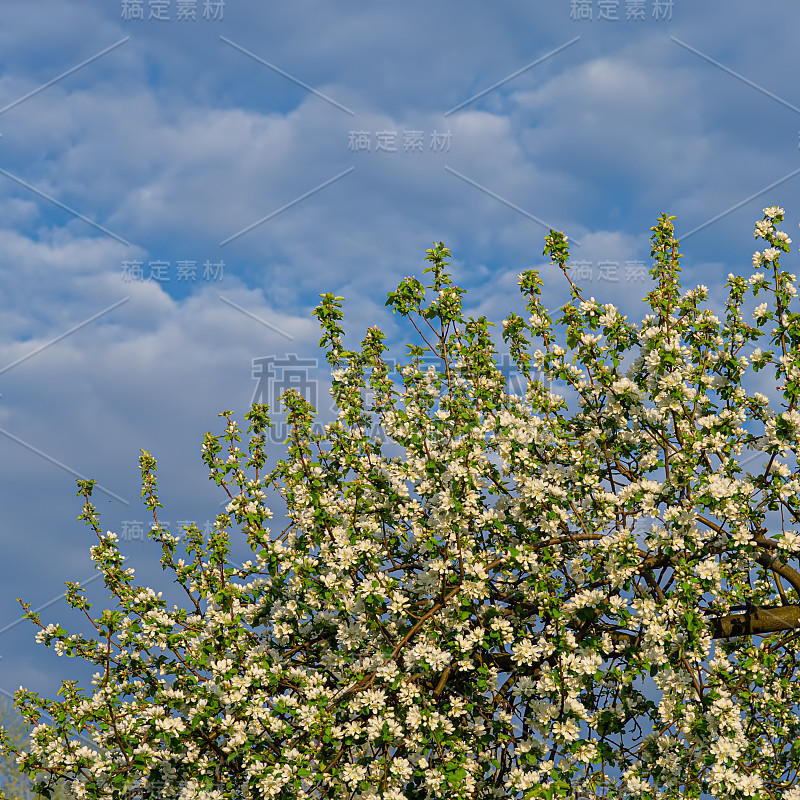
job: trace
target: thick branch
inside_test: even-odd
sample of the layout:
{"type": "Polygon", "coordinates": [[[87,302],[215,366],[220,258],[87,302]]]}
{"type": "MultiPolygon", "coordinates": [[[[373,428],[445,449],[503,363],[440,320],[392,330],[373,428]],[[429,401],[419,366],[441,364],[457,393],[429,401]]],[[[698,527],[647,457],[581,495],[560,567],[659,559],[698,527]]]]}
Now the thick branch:
{"type": "MultiPolygon", "coordinates": [[[[713,638],[722,639],[753,635],[760,635],[782,631],[790,630],[800,627],[800,605],[794,604],[770,608],[753,607],[750,611],[743,614],[728,615],[724,617],[708,620],[713,638]]],[[[770,568],[778,570],[771,564],[770,568]]]]}
{"type": "MultiPolygon", "coordinates": [[[[713,639],[726,639],[752,635],[761,635],[800,628],[800,604],[789,605],[767,608],[754,606],[746,613],[732,614],[721,617],[706,617],[713,639]]],[[[618,631],[610,631],[613,644],[635,644],[637,638],[635,634],[618,631]]],[[[612,656],[604,653],[606,657],[612,656]]]]}
{"type": "MultiPolygon", "coordinates": [[[[800,572],[789,566],[775,555],[765,553],[755,559],[758,563],[766,568],[771,569],[789,582],[800,597],[800,572]]],[[[777,549],[777,543],[769,539],[757,538],[755,542],[763,548],[770,549],[777,549]]]]}

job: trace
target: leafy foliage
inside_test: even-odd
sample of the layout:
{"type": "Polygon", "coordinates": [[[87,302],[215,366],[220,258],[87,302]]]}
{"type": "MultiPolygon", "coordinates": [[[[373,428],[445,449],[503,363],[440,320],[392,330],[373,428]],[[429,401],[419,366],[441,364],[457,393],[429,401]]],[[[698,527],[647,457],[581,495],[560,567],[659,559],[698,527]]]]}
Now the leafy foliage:
{"type": "MultiPolygon", "coordinates": [[[[768,207],[754,233],[770,245],[754,255],[750,281],[730,274],[724,322],[706,307],[706,287],[682,292],[672,218],[663,214],[653,228],[650,312],[637,327],[612,305],[585,298],[568,273],[568,239],[551,230],[544,251],[569,281],[572,300],[560,309],[568,350],[557,343],[536,269],[518,276],[529,318],[509,314],[502,335],[528,384],[524,397],[507,394],[486,318],[463,317],[462,289],[452,284],[443,242],[427,252],[430,285],[406,277],[386,305],[411,322],[422,340],[391,382],[381,330],[369,328],[359,351],[343,348],[342,298],[326,293],[317,309],[340,415],[320,434],[311,433],[315,410],[292,389],[283,395],[291,427],[284,458],[266,472],[267,405],[250,408],[248,453],[240,452],[241,432],[226,410],[224,435],[204,437],[203,457],[212,479],[231,499],[209,536],[188,525],[184,558],[176,558],[177,539],[159,525],[155,458],[141,451],[142,497],[154,518],[150,536],[162,546],[161,562],[187,594],[187,607],[168,610],[159,592],[135,587],[113,533],[103,533],[91,497],[94,481],[79,481],[84,520],[99,538],[90,553],[119,606],[94,618],[97,640],[71,635],[26,609],[44,644],[99,666],[91,697],[65,681],[59,703],[20,690],[16,705],[34,729],[21,767],[35,777],[73,776],[76,797],[276,798],[351,798],[396,800],[572,797],[579,790],[620,798],[747,797],[800,799],[797,665],[800,575],[789,563],[800,555],[800,482],[795,468],[800,434],[800,314],[793,312],[795,277],[779,267],[791,240],[778,228],[784,210],[768,207]],[[772,366],[785,409],[776,414],[765,395],[742,387],[746,372],[772,366]],[[264,490],[272,485],[284,496],[291,522],[278,536],[270,532],[264,490]],[[229,563],[231,525],[240,525],[255,558],[237,567],[229,563]],[[573,412],[534,372],[568,384],[580,406],[573,412]],[[743,322],[742,305],[749,292],[772,296],[754,311],[755,327],[743,322]],[[369,439],[374,414],[402,456],[386,456],[380,438],[369,439]],[[780,351],[742,353],[774,321],[770,342],[780,351]],[[743,472],[744,451],[765,455],[761,471],[743,472]],[[445,366],[423,368],[424,353],[436,354],[445,366]],[[94,736],[95,748],[76,745],[76,733],[94,736]],[[42,709],[53,715],[54,725],[40,724],[42,709]]],[[[91,607],[77,584],[69,583],[68,602],[88,614],[91,607]]]]}

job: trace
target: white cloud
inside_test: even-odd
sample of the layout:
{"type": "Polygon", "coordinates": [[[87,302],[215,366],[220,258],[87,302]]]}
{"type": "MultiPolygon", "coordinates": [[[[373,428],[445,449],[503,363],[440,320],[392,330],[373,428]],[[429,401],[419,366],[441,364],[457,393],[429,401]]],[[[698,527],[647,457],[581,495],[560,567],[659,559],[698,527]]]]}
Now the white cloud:
{"type": "MultiPolygon", "coordinates": [[[[327,370],[312,309],[327,290],[343,296],[348,347],[357,345],[370,325],[380,326],[397,357],[416,336],[410,323],[384,309],[386,294],[406,275],[423,276],[425,251],[439,241],[451,248],[453,281],[467,288],[466,312],[498,322],[512,310],[525,313],[515,278],[522,269],[538,267],[545,282],[543,298],[554,317],[569,295],[567,282],[541,256],[548,227],[568,232],[572,260],[590,262],[593,278],[583,283],[584,294],[617,304],[633,323],[643,318],[645,285],[624,279],[626,261],[650,261],[649,229],[662,211],[677,215],[678,239],[796,170],[797,113],[674,41],[673,36],[791,104],[794,99],[792,48],[797,25],[782,3],[753,15],[744,3],[675,4],[672,22],[573,22],[567,4],[417,2],[345,8],[335,3],[267,4],[229,0],[224,23],[125,23],[116,4],[11,1],[0,26],[0,109],[126,37],[126,43],[0,114],[0,168],[130,243],[129,247],[0,173],[0,370],[123,299],[129,301],[5,372],[0,371],[0,428],[61,463],[64,469],[5,435],[2,477],[11,488],[2,536],[29,531],[0,575],[4,586],[43,601],[55,595],[77,558],[75,482],[69,469],[92,476],[138,505],[138,448],[159,450],[170,515],[214,514],[199,445],[204,431],[222,431],[219,410],[233,408],[241,425],[253,391],[252,358],[290,353],[319,358],[320,373],[327,370]],[[171,282],[161,285],[122,281],[123,260],[169,261],[171,282]],[[178,260],[225,261],[223,281],[177,281],[178,260]],[[354,117],[221,40],[221,35],[355,112],[354,117]],[[369,131],[373,149],[369,153],[348,150],[349,133],[369,131]],[[398,152],[374,152],[379,131],[395,131],[398,152]],[[423,131],[423,152],[403,152],[404,131],[423,131]],[[600,262],[618,261],[617,284],[597,279],[600,262]],[[291,341],[223,301],[219,295],[293,336],[291,341]],[[448,116],[444,113],[522,69],[518,75],[448,116]],[[449,150],[434,153],[429,138],[450,131],[449,150]],[[272,213],[272,218],[221,248],[220,242],[272,213]],[[523,67],[580,36],[579,41],[524,71],[523,67]],[[351,172],[299,202],[295,201],[351,167],[351,172]],[[18,574],[38,574],[38,584],[22,586],[18,574]]],[[[753,224],[766,204],[786,207],[788,232],[798,223],[797,179],[789,179],[683,240],[685,285],[706,283],[717,305],[729,270],[749,271],[753,224]]],[[[32,649],[27,639],[16,657],[3,660],[13,689],[26,678],[32,649]]],[[[133,511],[99,494],[118,526],[133,511]]],[[[31,680],[56,685],[58,663],[31,680]]],[[[0,620],[18,613],[6,592],[0,620]]]]}

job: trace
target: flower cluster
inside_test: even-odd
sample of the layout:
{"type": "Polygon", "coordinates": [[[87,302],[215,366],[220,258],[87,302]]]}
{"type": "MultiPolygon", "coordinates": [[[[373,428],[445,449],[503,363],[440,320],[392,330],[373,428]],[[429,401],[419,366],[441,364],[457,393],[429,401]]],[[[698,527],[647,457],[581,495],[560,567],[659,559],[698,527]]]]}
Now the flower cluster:
{"type": "MultiPolygon", "coordinates": [[[[509,314],[501,333],[528,385],[524,396],[507,395],[486,318],[465,317],[442,243],[427,252],[432,283],[405,278],[386,303],[412,323],[425,345],[413,345],[396,385],[389,376],[382,331],[371,327],[357,352],[344,349],[340,298],[326,293],[317,309],[340,413],[322,435],[313,433],[314,409],[292,389],[283,395],[291,427],[285,458],[266,471],[267,405],[251,407],[248,454],[240,452],[241,432],[227,411],[225,435],[204,437],[203,460],[231,500],[208,536],[187,525],[184,558],[175,558],[178,540],[159,525],[155,458],[141,451],[142,496],[155,521],[149,534],[187,597],[187,608],[168,608],[159,591],[135,587],[114,533],[103,533],[91,497],[94,481],[78,481],[84,520],[100,539],[90,553],[117,605],[93,619],[97,639],[72,635],[26,608],[40,643],[98,665],[90,696],[66,681],[56,702],[20,688],[15,703],[33,729],[28,750],[16,759],[44,796],[57,777],[69,778],[77,799],[157,797],[190,800],[344,798],[366,800],[571,797],[583,792],[618,797],[798,798],[800,684],[797,680],[800,574],[787,562],[800,551],[800,534],[785,525],[800,518],[800,482],[790,464],[800,443],[800,315],[792,311],[795,277],[779,268],[790,241],[778,228],[784,209],[770,207],[755,229],[769,247],[753,256],[758,272],[749,280],[730,274],[724,321],[704,307],[706,286],[682,292],[672,218],[662,215],[652,229],[654,286],[642,326],[629,324],[613,305],[585,298],[569,277],[567,237],[551,230],[544,250],[570,283],[573,299],[561,308],[566,348],[557,343],[536,269],[518,277],[528,316],[509,314]],[[763,394],[744,390],[744,376],[772,366],[785,409],[776,415],[763,394]],[[272,534],[264,498],[272,486],[286,499],[289,525],[272,534]],[[254,558],[239,566],[229,564],[230,528],[240,525],[254,558]],[[566,384],[577,398],[577,410],[531,375],[532,368],[566,384]],[[403,456],[387,457],[379,440],[368,438],[375,415],[403,456]],[[758,342],[769,319],[773,349],[743,355],[745,343],[758,342]],[[756,328],[743,321],[747,294],[772,296],[755,309],[756,328]],[[744,473],[738,462],[745,450],[764,455],[761,470],[744,473]],[[421,366],[426,351],[442,358],[443,371],[421,366]],[[367,384],[375,401],[364,407],[367,384]]],[[[69,584],[68,603],[88,615],[91,607],[77,584],[69,584]]]]}

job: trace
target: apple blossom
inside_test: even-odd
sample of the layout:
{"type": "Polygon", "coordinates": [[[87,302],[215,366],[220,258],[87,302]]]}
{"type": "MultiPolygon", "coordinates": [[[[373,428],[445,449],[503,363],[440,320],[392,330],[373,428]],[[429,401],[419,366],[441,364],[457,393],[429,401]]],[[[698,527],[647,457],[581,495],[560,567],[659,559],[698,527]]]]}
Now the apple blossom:
{"type": "MultiPolygon", "coordinates": [[[[208,536],[187,525],[184,559],[174,557],[178,540],[159,524],[155,458],[141,451],[142,496],[155,521],[150,534],[187,597],[187,607],[168,609],[159,592],[135,587],[113,533],[103,533],[91,497],[94,481],[79,481],[84,520],[99,538],[90,553],[118,604],[93,619],[97,640],[71,635],[25,608],[45,645],[98,665],[91,694],[65,682],[59,702],[19,689],[16,707],[35,728],[19,765],[47,791],[57,776],[70,778],[77,798],[351,798],[393,800],[574,797],[579,792],[619,798],[800,798],[800,685],[795,676],[800,622],[800,573],[789,564],[799,549],[800,483],[794,466],[800,435],[800,315],[792,311],[795,277],[779,267],[791,241],[778,230],[784,209],[769,207],[754,232],[769,245],[752,259],[763,271],[749,280],[730,274],[724,320],[700,305],[709,295],[703,286],[682,293],[673,218],[662,215],[652,230],[653,286],[642,326],[629,324],[614,305],[585,297],[569,275],[567,238],[551,230],[544,250],[570,283],[571,301],[561,308],[566,348],[557,343],[550,314],[541,304],[542,280],[533,268],[518,276],[529,318],[510,313],[501,333],[528,385],[524,397],[507,394],[486,320],[463,317],[460,288],[452,285],[443,243],[428,251],[432,284],[408,277],[386,303],[412,323],[424,344],[410,346],[410,362],[398,370],[402,393],[389,377],[381,330],[369,328],[359,351],[344,349],[340,298],[326,293],[315,312],[322,328],[339,414],[322,435],[311,432],[315,410],[291,389],[283,395],[291,426],[285,459],[265,471],[268,406],[251,407],[248,454],[240,451],[241,433],[227,411],[224,436],[205,435],[202,458],[231,501],[208,536]],[[746,373],[773,366],[785,410],[773,412],[765,396],[741,386],[746,373]],[[285,498],[290,524],[278,535],[266,525],[272,514],[262,501],[271,485],[285,498]],[[240,566],[229,564],[229,528],[239,525],[256,559],[240,566]],[[540,369],[576,393],[576,412],[532,373],[540,369]],[[368,438],[375,416],[403,456],[386,456],[380,440],[368,438]],[[772,350],[741,353],[770,319],[772,350]],[[756,309],[756,328],[742,321],[747,294],[772,296],[756,309]],[[745,449],[763,454],[762,469],[745,473],[739,462],[745,449]],[[442,358],[443,371],[421,368],[426,351],[442,358]],[[367,384],[375,400],[365,408],[367,384]]],[[[88,614],[91,607],[77,584],[68,583],[70,605],[88,614]]]]}

